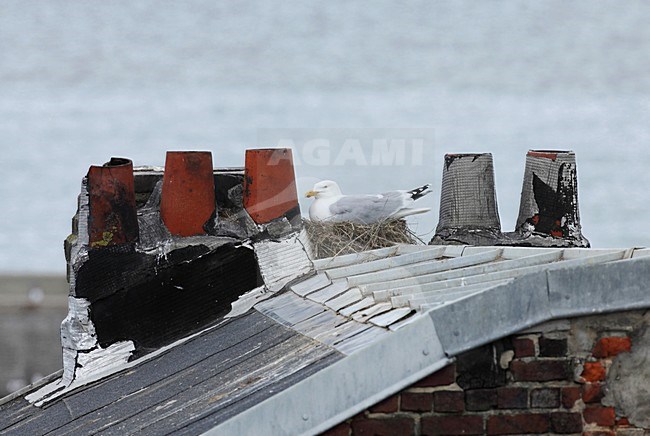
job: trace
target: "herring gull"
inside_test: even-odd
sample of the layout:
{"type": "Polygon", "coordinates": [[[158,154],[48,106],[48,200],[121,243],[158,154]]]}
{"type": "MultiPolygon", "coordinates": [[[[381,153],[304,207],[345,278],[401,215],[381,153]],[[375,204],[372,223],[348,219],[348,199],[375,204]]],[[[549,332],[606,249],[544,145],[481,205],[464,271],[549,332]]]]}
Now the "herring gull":
{"type": "Polygon", "coordinates": [[[431,192],[428,184],[409,191],[402,190],[392,191],[374,195],[344,195],[335,181],[325,180],[315,184],[312,190],[306,193],[306,197],[316,197],[309,210],[309,216],[312,221],[343,222],[352,222],[362,224],[371,224],[382,221],[398,219],[411,215],[428,212],[431,208],[412,208],[414,201],[431,192]]]}

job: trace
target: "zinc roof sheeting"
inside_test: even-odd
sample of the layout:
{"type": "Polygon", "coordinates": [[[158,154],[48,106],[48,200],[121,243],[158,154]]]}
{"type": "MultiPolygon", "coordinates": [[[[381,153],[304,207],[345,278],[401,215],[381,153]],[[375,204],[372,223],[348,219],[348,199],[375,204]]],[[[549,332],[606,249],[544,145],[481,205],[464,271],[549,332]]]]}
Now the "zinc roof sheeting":
{"type": "Polygon", "coordinates": [[[629,250],[596,250],[547,248],[543,249],[514,247],[409,246],[408,248],[387,248],[314,261],[316,275],[292,285],[290,289],[307,299],[324,306],[358,322],[366,322],[386,328],[408,317],[439,305],[451,303],[485,291],[509,285],[513,279],[536,273],[616,261],[631,257],[634,253],[629,250]]]}

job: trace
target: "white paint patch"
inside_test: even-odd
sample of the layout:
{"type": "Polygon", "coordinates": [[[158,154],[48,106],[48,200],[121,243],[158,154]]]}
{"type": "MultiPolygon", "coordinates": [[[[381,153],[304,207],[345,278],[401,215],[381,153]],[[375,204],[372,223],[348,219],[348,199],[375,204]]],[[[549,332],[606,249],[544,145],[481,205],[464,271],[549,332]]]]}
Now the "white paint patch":
{"type": "Polygon", "coordinates": [[[160,405],[155,408],[155,411],[158,411],[168,407],[173,404],[177,402],[177,400],[172,400],[162,405],[160,405]]]}
{"type": "MultiPolygon", "coordinates": [[[[221,322],[206,329],[181,339],[171,344],[161,348],[139,359],[129,362],[123,359],[111,366],[102,370],[91,373],[82,378],[77,378],[71,383],[65,383],[62,377],[46,385],[42,388],[26,396],[25,399],[36,406],[40,407],[58,398],[83,386],[97,381],[119,372],[123,371],[136,366],[160,355],[206,332],[219,327],[224,322],[221,322]]],[[[116,349],[129,348],[128,344],[134,345],[131,341],[119,343],[122,344],[116,349]]],[[[104,350],[104,352],[112,348],[110,347],[104,350]]]]}
{"type": "MultiPolygon", "coordinates": [[[[47,384],[38,390],[29,394],[24,398],[31,403],[35,403],[52,394],[58,391],[67,388],[62,378],[51,383],[47,384]]],[[[36,404],[37,406],[40,404],[36,404]]]]}
{"type": "Polygon", "coordinates": [[[127,367],[128,360],[135,349],[134,343],[130,341],[113,344],[105,349],[100,347],[87,353],[77,353],[77,357],[76,361],[77,367],[74,373],[74,380],[69,380],[65,377],[46,385],[42,388],[26,396],[25,399],[39,407],[50,401],[55,399],[81,386],[101,379],[107,376],[115,373],[127,367]]]}
{"type": "Polygon", "coordinates": [[[105,349],[100,347],[87,353],[78,353],[77,358],[77,370],[75,374],[75,381],[99,375],[113,373],[112,368],[124,366],[122,364],[127,363],[135,347],[133,341],[126,341],[113,344],[105,349]]]}
{"type": "Polygon", "coordinates": [[[97,342],[95,328],[91,321],[89,312],[90,302],[82,298],[68,297],[68,314],[61,324],[61,339],[63,347],[72,350],[91,350],[97,346],[97,342]]]}

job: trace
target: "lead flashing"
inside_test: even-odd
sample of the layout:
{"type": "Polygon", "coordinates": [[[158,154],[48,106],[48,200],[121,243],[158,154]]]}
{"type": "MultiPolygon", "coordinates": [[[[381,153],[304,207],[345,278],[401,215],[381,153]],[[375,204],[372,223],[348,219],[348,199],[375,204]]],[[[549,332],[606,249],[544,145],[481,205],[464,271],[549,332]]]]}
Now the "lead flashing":
{"type": "Polygon", "coordinates": [[[568,270],[549,271],[548,276],[550,309],[554,317],[565,317],[607,312],[637,309],[650,307],[650,257],[640,257],[634,259],[598,265],[587,265],[568,270]]]}
{"type": "Polygon", "coordinates": [[[548,305],[546,272],[540,272],[518,278],[507,284],[493,287],[448,304],[444,304],[433,309],[428,313],[436,326],[444,351],[449,355],[455,355],[508,335],[546,320],[551,317],[548,305]]]}
{"type": "Polygon", "coordinates": [[[303,245],[301,240],[303,233],[298,234],[293,234],[280,240],[266,240],[254,243],[253,246],[263,280],[266,288],[271,292],[276,292],[284,288],[286,284],[294,280],[311,272],[314,267],[303,245]]]}

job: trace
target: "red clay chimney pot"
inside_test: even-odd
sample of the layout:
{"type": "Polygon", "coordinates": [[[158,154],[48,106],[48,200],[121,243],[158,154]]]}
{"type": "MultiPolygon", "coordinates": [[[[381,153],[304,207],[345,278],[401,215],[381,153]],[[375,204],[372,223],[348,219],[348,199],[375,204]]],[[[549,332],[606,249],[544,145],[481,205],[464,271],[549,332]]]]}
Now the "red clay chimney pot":
{"type": "Polygon", "coordinates": [[[284,216],[292,218],[289,214],[299,209],[291,149],[279,148],[277,149],[252,149],[246,151],[244,190],[244,205],[248,213],[256,223],[263,224],[284,216]]]}
{"type": "Polygon", "coordinates": [[[178,236],[192,236],[205,234],[204,225],[214,213],[216,209],[214,179],[211,152],[197,151],[167,151],[160,207],[161,217],[171,234],[178,236]]]}

